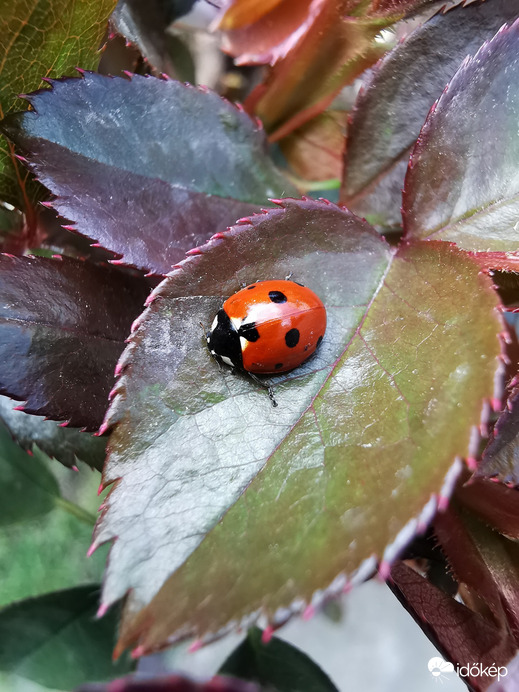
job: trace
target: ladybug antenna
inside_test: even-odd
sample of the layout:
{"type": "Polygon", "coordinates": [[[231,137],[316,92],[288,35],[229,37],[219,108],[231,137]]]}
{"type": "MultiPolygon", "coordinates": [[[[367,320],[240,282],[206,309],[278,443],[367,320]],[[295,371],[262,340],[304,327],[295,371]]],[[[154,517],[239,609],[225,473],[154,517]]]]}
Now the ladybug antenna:
{"type": "Polygon", "coordinates": [[[208,331],[207,329],[201,321],[199,323],[203,331],[204,336],[206,339],[207,341],[208,335],[208,331]]]}
{"type": "Polygon", "coordinates": [[[247,373],[257,384],[266,389],[269,397],[272,403],[273,407],[277,407],[278,405],[274,394],[274,390],[272,386],[259,379],[254,373],[248,372],[247,373]]]}

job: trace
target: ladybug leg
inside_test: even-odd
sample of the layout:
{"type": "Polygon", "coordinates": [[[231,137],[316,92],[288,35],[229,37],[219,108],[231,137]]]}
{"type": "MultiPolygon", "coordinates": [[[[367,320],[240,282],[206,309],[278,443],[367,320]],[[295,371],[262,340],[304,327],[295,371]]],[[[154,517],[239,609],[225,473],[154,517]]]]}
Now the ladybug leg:
{"type": "Polygon", "coordinates": [[[286,281],[291,281],[294,283],[295,283],[300,286],[305,286],[291,278],[294,276],[293,272],[290,272],[285,278],[286,281]]]}
{"type": "Polygon", "coordinates": [[[277,407],[278,405],[274,394],[274,390],[272,386],[259,379],[254,373],[248,372],[247,373],[257,384],[266,389],[269,397],[272,403],[273,407],[277,407]]]}

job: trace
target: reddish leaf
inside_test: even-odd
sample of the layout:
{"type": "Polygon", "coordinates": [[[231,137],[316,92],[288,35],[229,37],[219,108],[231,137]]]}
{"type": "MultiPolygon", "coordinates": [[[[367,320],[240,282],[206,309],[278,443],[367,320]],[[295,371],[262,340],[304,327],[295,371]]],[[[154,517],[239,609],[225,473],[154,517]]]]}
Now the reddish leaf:
{"type": "MultiPolygon", "coordinates": [[[[519,548],[516,543],[504,538],[484,525],[469,512],[453,503],[447,512],[438,514],[434,522],[435,534],[459,584],[460,603],[439,590],[403,564],[396,565],[391,573],[404,604],[441,651],[456,664],[457,673],[467,679],[476,691],[486,689],[496,676],[496,667],[506,666],[516,651],[519,640],[519,593],[517,589],[519,574],[519,548]],[[488,669],[486,673],[473,672],[476,665],[488,669]]],[[[506,677],[506,669],[500,673],[506,677]]]]}
{"type": "Polygon", "coordinates": [[[501,483],[478,477],[476,478],[457,490],[457,497],[467,506],[483,518],[487,524],[492,526],[504,535],[512,538],[519,539],[519,489],[509,488],[501,483]]]}
{"type": "Polygon", "coordinates": [[[270,70],[265,82],[254,90],[245,103],[247,109],[256,113],[262,120],[273,141],[281,138],[325,110],[342,87],[351,81],[380,57],[386,48],[372,41],[380,30],[394,21],[389,19],[356,18],[345,16],[343,3],[324,2],[309,28],[298,41],[292,50],[270,70]]]}
{"type": "MultiPolygon", "coordinates": [[[[393,225],[400,222],[401,195],[409,154],[417,138],[429,110],[466,55],[475,53],[485,39],[489,39],[506,21],[513,21],[519,14],[516,0],[488,0],[461,4],[447,11],[442,11],[416,30],[381,61],[372,72],[358,98],[348,136],[341,201],[358,213],[374,219],[382,225],[393,225]],[[387,196],[385,192],[389,187],[392,195],[387,196]],[[390,175],[390,182],[384,181],[390,175]]],[[[454,160],[450,151],[447,158],[449,164],[454,160]]]]}
{"type": "Polygon", "coordinates": [[[484,452],[483,457],[477,468],[477,477],[494,477],[505,483],[519,486],[519,386],[516,386],[511,393],[505,410],[499,418],[493,430],[492,438],[484,452]]]}
{"type": "Polygon", "coordinates": [[[238,64],[248,63],[257,64],[272,64],[280,58],[285,57],[287,53],[294,45],[298,38],[297,32],[306,25],[310,25],[315,15],[315,11],[310,12],[313,0],[283,0],[253,24],[234,29],[230,28],[222,35],[223,49],[235,57],[238,64]]]}
{"type": "Polygon", "coordinates": [[[113,371],[133,321],[145,299],[148,290],[144,281],[128,277],[107,268],[99,268],[67,258],[12,257],[3,255],[0,259],[0,289],[3,299],[0,321],[0,356],[3,366],[0,376],[0,392],[24,402],[23,409],[27,412],[45,415],[56,420],[64,420],[76,427],[97,428],[106,410],[108,394],[113,385],[113,371]]]}
{"type": "MultiPolygon", "coordinates": [[[[434,512],[437,494],[448,495],[456,472],[454,457],[466,454],[472,426],[480,419],[482,397],[491,396],[500,325],[492,310],[497,301],[488,279],[471,260],[446,244],[426,243],[403,247],[395,256],[371,227],[349,213],[330,204],[308,201],[286,201],[282,208],[251,219],[199,249],[160,285],[119,365],[123,371],[107,424],[115,426],[104,483],[116,482],[96,532],[95,545],[115,538],[107,571],[103,601],[107,605],[131,590],[122,635],[122,646],[140,639],[145,651],[161,647],[170,637],[218,630],[263,608],[275,623],[285,617],[294,599],[310,600],[314,591],[327,587],[339,574],[372,569],[374,554],[389,562],[434,512]],[[279,408],[273,409],[265,392],[249,379],[218,368],[209,354],[198,323],[210,324],[222,301],[244,281],[285,276],[289,272],[316,291],[328,307],[329,325],[321,349],[304,367],[275,379],[279,408]],[[151,604],[134,620],[134,614],[151,599],[151,604]]],[[[333,585],[340,590],[344,576],[333,585]]]]}
{"type": "MultiPolygon", "coordinates": [[[[474,612],[431,584],[426,579],[402,562],[397,562],[391,571],[392,589],[407,610],[447,659],[455,661],[457,670],[475,662],[484,666],[505,665],[514,655],[514,643],[507,640],[503,641],[497,628],[479,614],[474,612]]],[[[493,680],[495,675],[491,678],[467,677],[475,692],[482,692],[493,680]]]]}
{"type": "Polygon", "coordinates": [[[463,598],[466,605],[492,623],[507,637],[519,636],[519,591],[515,587],[519,574],[519,546],[501,536],[486,526],[470,512],[453,502],[447,512],[438,514],[434,521],[435,534],[457,581],[464,585],[463,598]]]}
{"type": "Polygon", "coordinates": [[[311,181],[318,181],[342,177],[342,151],[344,143],[347,113],[343,111],[328,111],[313,119],[280,141],[280,147],[289,165],[299,177],[311,181]]]}
{"type": "Polygon", "coordinates": [[[228,7],[225,8],[225,12],[219,22],[219,29],[223,31],[231,29],[236,29],[251,24],[255,22],[284,2],[284,0],[233,0],[228,7]]]}
{"type": "MultiPolygon", "coordinates": [[[[341,16],[366,17],[380,17],[391,16],[393,21],[404,13],[432,4],[436,0],[389,0],[385,1],[373,0],[367,9],[361,0],[323,0],[316,2],[309,0],[270,0],[266,2],[257,2],[257,0],[235,0],[231,4],[226,6],[219,27],[223,32],[223,47],[241,63],[274,64],[278,59],[287,57],[304,33],[311,31],[313,22],[322,12],[337,11],[341,16]]],[[[323,39],[323,49],[326,45],[327,34],[323,39]]]]}
{"type": "Polygon", "coordinates": [[[35,110],[12,116],[4,122],[4,129],[26,154],[37,177],[58,197],[52,205],[61,215],[74,221],[78,231],[123,257],[125,262],[158,273],[166,273],[188,250],[241,217],[268,203],[266,198],[294,194],[294,190],[275,168],[266,154],[264,135],[248,116],[213,93],[188,87],[176,82],[134,75],[131,81],[85,73],[84,78],[53,82],[53,89],[40,91],[29,98],[35,110]]]}
{"type": "Polygon", "coordinates": [[[519,234],[517,222],[519,185],[517,173],[517,158],[519,154],[519,132],[516,124],[519,105],[519,19],[510,27],[502,29],[471,58],[464,62],[429,115],[413,153],[405,185],[403,207],[405,228],[409,237],[432,238],[453,241],[465,249],[476,251],[517,251],[519,234]]]}

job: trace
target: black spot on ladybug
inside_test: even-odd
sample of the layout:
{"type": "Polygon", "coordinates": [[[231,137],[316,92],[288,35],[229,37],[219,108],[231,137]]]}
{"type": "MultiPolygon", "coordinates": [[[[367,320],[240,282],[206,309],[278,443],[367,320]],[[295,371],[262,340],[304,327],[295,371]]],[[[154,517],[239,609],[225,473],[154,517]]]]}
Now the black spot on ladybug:
{"type": "Polygon", "coordinates": [[[249,286],[248,285],[247,290],[251,290],[257,287],[256,286],[255,284],[254,284],[249,286]]]}
{"type": "Polygon", "coordinates": [[[283,363],[278,363],[275,365],[275,369],[277,370],[282,368],[283,367],[283,363]]]}
{"type": "Polygon", "coordinates": [[[287,302],[287,296],[283,293],[280,291],[270,291],[268,295],[269,295],[269,299],[274,303],[283,303],[287,302]]]}
{"type": "Polygon", "coordinates": [[[256,327],[256,322],[251,322],[249,323],[241,325],[238,330],[238,335],[245,338],[248,342],[255,342],[261,337],[256,327]]]}
{"type": "Polygon", "coordinates": [[[285,340],[286,344],[289,348],[293,348],[298,344],[300,337],[300,333],[298,329],[294,328],[288,331],[285,335],[285,340]]]}
{"type": "Polygon", "coordinates": [[[309,346],[309,344],[306,344],[304,347],[304,351],[306,352],[308,350],[309,346]]]}
{"type": "Polygon", "coordinates": [[[318,338],[316,347],[319,347],[323,339],[322,335],[318,337],[320,338],[318,338]]]}

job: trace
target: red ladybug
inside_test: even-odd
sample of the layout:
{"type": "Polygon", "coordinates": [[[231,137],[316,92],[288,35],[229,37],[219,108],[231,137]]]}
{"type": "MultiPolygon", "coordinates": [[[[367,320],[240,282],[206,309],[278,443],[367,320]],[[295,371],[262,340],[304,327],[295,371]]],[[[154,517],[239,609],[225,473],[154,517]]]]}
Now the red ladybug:
{"type": "Polygon", "coordinates": [[[218,312],[207,335],[208,348],[213,356],[227,364],[252,375],[258,374],[265,375],[287,372],[301,365],[320,345],[326,329],[326,310],[318,296],[308,288],[290,280],[271,280],[253,283],[228,298],[218,312]]]}

